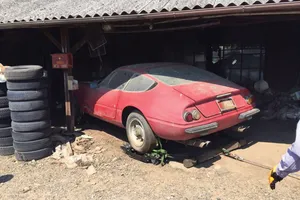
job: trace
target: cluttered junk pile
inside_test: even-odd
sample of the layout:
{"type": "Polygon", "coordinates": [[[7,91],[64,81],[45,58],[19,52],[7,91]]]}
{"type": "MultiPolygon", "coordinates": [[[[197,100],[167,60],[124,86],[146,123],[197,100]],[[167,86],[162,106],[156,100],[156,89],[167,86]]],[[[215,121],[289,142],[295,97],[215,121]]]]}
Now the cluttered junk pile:
{"type": "Polygon", "coordinates": [[[262,120],[270,120],[274,119],[285,120],[300,120],[300,89],[293,89],[289,92],[279,92],[271,89],[266,81],[262,80],[254,83],[254,91],[256,98],[257,105],[261,110],[262,120]]]}

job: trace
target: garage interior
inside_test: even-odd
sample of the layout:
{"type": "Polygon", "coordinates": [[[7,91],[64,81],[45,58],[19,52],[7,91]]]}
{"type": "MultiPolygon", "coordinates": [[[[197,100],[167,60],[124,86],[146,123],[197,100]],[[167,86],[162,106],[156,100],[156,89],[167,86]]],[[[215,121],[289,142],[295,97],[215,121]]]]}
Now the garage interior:
{"type": "MultiPolygon", "coordinates": [[[[297,186],[300,174],[293,174],[294,178],[282,182],[276,192],[268,192],[267,182],[268,168],[276,165],[295,138],[296,123],[300,118],[300,87],[299,58],[300,49],[298,40],[300,19],[300,2],[288,1],[250,1],[231,3],[223,1],[196,1],[201,3],[214,2],[213,5],[170,8],[176,4],[194,4],[189,1],[177,1],[173,0],[149,1],[146,11],[129,12],[130,6],[138,8],[142,5],[131,5],[133,0],[124,1],[122,5],[114,7],[111,1],[102,1],[106,5],[101,7],[99,1],[72,1],[59,0],[52,2],[18,2],[23,5],[14,10],[15,1],[0,5],[0,25],[0,66],[39,65],[43,67],[49,83],[49,103],[52,129],[51,136],[55,147],[55,152],[47,159],[25,163],[15,162],[14,158],[3,157],[1,170],[15,175],[11,185],[1,184],[6,194],[11,195],[8,199],[15,198],[17,194],[34,196],[38,198],[50,198],[54,195],[59,198],[77,197],[81,200],[88,192],[89,198],[117,198],[117,195],[138,197],[163,199],[168,196],[174,199],[195,199],[219,197],[231,199],[240,198],[247,192],[251,198],[278,198],[291,199],[298,194],[297,186]],[[73,67],[70,74],[79,82],[92,82],[101,80],[118,67],[140,63],[161,62],[172,62],[185,63],[214,73],[249,89],[255,97],[257,107],[262,111],[252,119],[236,127],[201,138],[213,145],[206,148],[196,148],[162,139],[164,150],[176,159],[167,161],[168,165],[163,168],[137,162],[122,149],[128,141],[125,130],[93,117],[86,117],[80,125],[75,118],[75,131],[68,132],[71,119],[67,117],[65,72],[61,69],[53,69],[52,54],[70,52],[73,56],[73,67]],[[223,150],[232,148],[232,153],[252,162],[263,166],[251,165],[227,157],[223,150]],[[76,163],[73,169],[67,161],[79,158],[81,163],[83,157],[94,159],[85,166],[76,163]],[[258,92],[257,83],[265,85],[261,80],[268,82],[268,88],[258,92]],[[27,184],[35,183],[41,185],[30,185],[29,192],[22,191],[25,179],[27,184]],[[60,152],[67,149],[72,151],[69,156],[60,156],[60,152]],[[92,14],[104,8],[113,12],[92,14]],[[212,195],[206,197],[197,194],[206,193],[207,188],[212,195]],[[127,12],[121,12],[122,6],[128,6],[127,12]],[[186,159],[193,167],[189,169],[185,164],[186,159]],[[136,189],[123,191],[133,184],[136,189]],[[89,175],[88,170],[94,168],[94,175],[89,175]],[[5,10],[12,8],[11,17],[5,10]],[[158,10],[156,4],[164,4],[157,6],[166,8],[158,10]],[[1,22],[6,16],[10,21],[1,22]],[[152,5],[156,10],[148,10],[152,5]],[[41,176],[35,176],[39,170],[41,176]],[[48,11],[52,16],[45,16],[48,11]],[[57,16],[63,12],[62,18],[57,16]],[[15,180],[19,180],[19,186],[15,180]]],[[[76,101],[71,94],[71,103],[76,101]]],[[[73,108],[73,116],[77,110],[73,108]]]]}
{"type": "MultiPolygon", "coordinates": [[[[263,17],[228,17],[206,21],[200,20],[169,20],[152,25],[142,22],[123,24],[115,24],[107,25],[99,23],[66,27],[62,28],[68,28],[69,43],[74,60],[72,72],[75,80],[82,81],[93,81],[102,79],[115,69],[125,65],[154,62],[176,62],[189,64],[202,69],[208,70],[247,88],[255,94],[259,108],[268,110],[274,98],[272,95],[266,98],[263,94],[256,93],[254,86],[255,82],[262,80],[268,81],[270,89],[282,94],[297,89],[300,75],[297,69],[299,63],[297,54],[300,50],[296,39],[300,29],[296,27],[300,21],[288,16],[275,17],[265,16],[263,17]]],[[[49,78],[49,90],[51,122],[54,127],[66,127],[64,80],[63,71],[52,67],[51,55],[61,52],[60,44],[62,27],[48,27],[46,28],[35,28],[0,30],[0,57],[1,63],[8,66],[23,65],[39,65],[43,66],[49,78]]],[[[249,131],[250,139],[254,141],[282,143],[289,144],[293,142],[294,132],[297,115],[294,120],[279,120],[262,121],[260,115],[245,125],[252,125],[249,131]],[[256,132],[266,127],[262,124],[270,124],[267,126],[277,127],[272,136],[264,134],[258,137],[256,132]]],[[[98,120],[92,120],[92,122],[101,126],[107,126],[98,120]]],[[[279,110],[286,105],[278,104],[279,110]]]]}
{"type": "MultiPolygon", "coordinates": [[[[269,87],[280,92],[286,92],[298,86],[299,73],[297,69],[299,61],[299,46],[296,39],[299,32],[298,21],[292,21],[288,18],[281,17],[282,22],[273,22],[269,17],[270,22],[264,17],[265,22],[260,23],[259,18],[239,17],[238,21],[234,18],[226,18],[201,28],[194,28],[200,21],[190,21],[183,26],[181,22],[170,22],[165,26],[151,29],[147,27],[142,29],[133,25],[111,25],[113,31],[104,31],[101,24],[95,24],[84,27],[69,28],[70,45],[75,47],[73,75],[76,80],[83,81],[101,80],[117,67],[133,64],[155,62],[178,62],[188,64],[211,71],[217,74],[252,90],[255,82],[263,79],[269,83],[269,87]],[[92,50],[91,45],[101,45],[97,50],[92,50]],[[91,38],[82,43],[87,36],[91,38]],[[79,48],[75,48],[79,43],[79,48]],[[239,25],[235,24],[239,21],[239,25]]],[[[60,41],[60,27],[43,29],[23,29],[1,30],[0,57],[2,64],[10,66],[19,65],[40,65],[44,67],[48,74],[51,84],[51,106],[54,119],[64,114],[64,91],[62,70],[52,69],[51,54],[59,53],[60,49],[49,40],[49,35],[60,41]],[[58,114],[54,114],[56,110],[60,110],[58,114]]],[[[64,124],[63,119],[59,119],[60,123],[64,124]]]]}

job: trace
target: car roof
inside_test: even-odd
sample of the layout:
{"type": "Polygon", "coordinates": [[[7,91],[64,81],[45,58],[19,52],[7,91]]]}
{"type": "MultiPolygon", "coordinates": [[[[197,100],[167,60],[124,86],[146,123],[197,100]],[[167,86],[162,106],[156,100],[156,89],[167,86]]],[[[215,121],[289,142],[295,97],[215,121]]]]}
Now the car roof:
{"type": "Polygon", "coordinates": [[[117,69],[119,69],[128,70],[136,72],[145,72],[149,69],[161,67],[167,67],[179,65],[184,66],[188,66],[185,64],[178,63],[166,62],[159,62],[155,63],[147,63],[135,64],[123,66],[117,69]]]}

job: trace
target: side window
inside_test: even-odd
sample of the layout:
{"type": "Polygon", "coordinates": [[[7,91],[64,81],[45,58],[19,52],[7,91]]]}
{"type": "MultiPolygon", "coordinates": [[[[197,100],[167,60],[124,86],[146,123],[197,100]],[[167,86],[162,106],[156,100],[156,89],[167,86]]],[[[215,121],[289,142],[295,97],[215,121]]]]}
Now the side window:
{"type": "Polygon", "coordinates": [[[116,71],[111,73],[107,76],[100,82],[99,87],[108,87],[108,85],[111,79],[117,72],[116,71]]]}
{"type": "Polygon", "coordinates": [[[130,79],[132,77],[133,73],[129,71],[121,70],[117,71],[116,71],[115,75],[111,78],[108,84],[108,87],[112,89],[122,89],[130,79]]]}
{"type": "Polygon", "coordinates": [[[143,75],[139,74],[134,74],[134,75],[124,90],[126,91],[133,92],[140,92],[149,90],[156,86],[157,83],[149,78],[143,75]]]}

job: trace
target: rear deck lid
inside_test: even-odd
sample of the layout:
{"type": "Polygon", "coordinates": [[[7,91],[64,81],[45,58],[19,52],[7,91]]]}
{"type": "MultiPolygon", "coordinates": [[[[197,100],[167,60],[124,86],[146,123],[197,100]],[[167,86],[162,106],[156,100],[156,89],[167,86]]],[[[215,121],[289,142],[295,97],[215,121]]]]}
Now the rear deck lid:
{"type": "Polygon", "coordinates": [[[234,84],[231,84],[231,82],[217,80],[213,80],[210,82],[198,82],[190,84],[175,86],[173,86],[174,89],[195,101],[195,105],[201,112],[205,117],[211,117],[220,114],[224,112],[232,111],[238,108],[245,106],[246,102],[241,95],[242,90],[243,88],[234,84]]]}
{"type": "Polygon", "coordinates": [[[207,82],[200,81],[188,84],[173,86],[174,89],[181,93],[197,102],[212,99],[216,100],[216,97],[220,97],[225,96],[228,94],[234,95],[240,93],[243,89],[243,88],[229,81],[225,80],[224,80],[214,79],[216,80],[206,81],[207,82]]]}
{"type": "Polygon", "coordinates": [[[242,107],[246,105],[246,102],[241,95],[244,88],[234,83],[216,75],[207,71],[194,67],[182,65],[175,65],[175,66],[156,68],[149,70],[149,74],[171,87],[175,90],[195,101],[195,105],[201,112],[205,117],[210,117],[221,113],[225,110],[219,107],[222,106],[231,106],[228,104],[233,103],[236,108],[242,107]],[[221,104],[220,101],[227,101],[221,104]]]}

